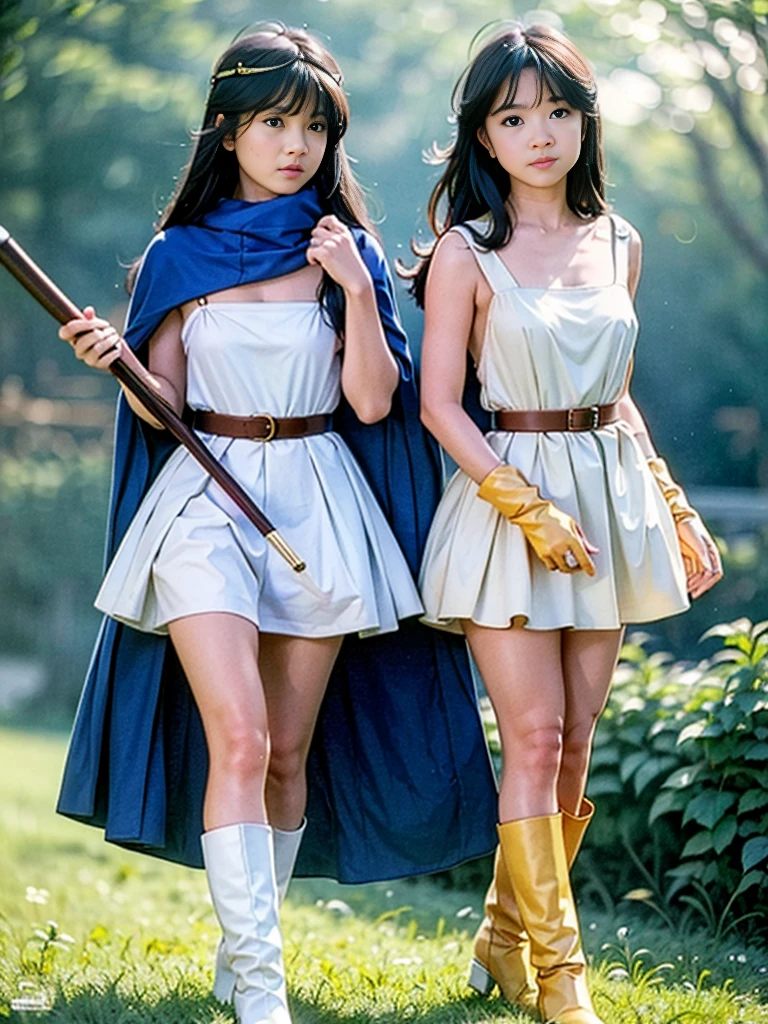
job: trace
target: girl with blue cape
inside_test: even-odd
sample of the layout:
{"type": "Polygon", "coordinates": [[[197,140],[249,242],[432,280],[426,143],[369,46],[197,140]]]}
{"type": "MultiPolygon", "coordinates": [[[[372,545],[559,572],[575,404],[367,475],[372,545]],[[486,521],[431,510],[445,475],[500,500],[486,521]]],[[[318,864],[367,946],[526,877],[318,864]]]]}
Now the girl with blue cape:
{"type": "Polygon", "coordinates": [[[417,624],[422,608],[413,578],[440,490],[438,451],[420,428],[413,367],[385,261],[341,145],[349,113],[337,63],[307,32],[272,25],[235,41],[216,65],[202,128],[189,167],[137,271],[123,340],[90,309],[60,331],[86,363],[104,370],[118,353],[180,412],[187,405],[208,446],[308,562],[307,574],[296,575],[184,449],[175,447],[133,395],[120,396],[107,550],[109,567],[96,603],[106,614],[75,721],[58,807],[61,813],[104,828],[107,839],[160,857],[205,868],[222,931],[214,993],[233,1002],[241,1024],[289,1022],[278,911],[298,858],[298,872],[358,882],[436,871],[492,850],[495,792],[463,642],[417,624]]]}

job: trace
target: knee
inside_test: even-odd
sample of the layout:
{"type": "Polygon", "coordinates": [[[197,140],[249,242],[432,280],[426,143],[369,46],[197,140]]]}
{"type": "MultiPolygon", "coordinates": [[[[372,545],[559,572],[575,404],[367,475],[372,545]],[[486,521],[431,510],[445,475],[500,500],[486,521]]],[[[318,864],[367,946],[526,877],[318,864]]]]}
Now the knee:
{"type": "Polygon", "coordinates": [[[578,771],[585,770],[588,764],[596,721],[597,717],[593,716],[567,725],[563,739],[563,750],[562,759],[564,768],[578,771]]]}
{"type": "Polygon", "coordinates": [[[263,778],[266,772],[270,754],[269,733],[261,723],[246,718],[228,722],[219,735],[215,748],[211,750],[211,764],[223,772],[234,783],[250,784],[263,778]]]}
{"type": "Polygon", "coordinates": [[[273,737],[270,754],[269,767],[269,777],[271,782],[281,786],[291,786],[302,778],[305,770],[306,754],[305,745],[296,739],[288,738],[273,737]]]}
{"type": "Polygon", "coordinates": [[[555,776],[559,773],[563,750],[563,737],[562,724],[557,722],[534,724],[521,732],[517,742],[518,752],[511,752],[513,757],[504,759],[514,768],[516,762],[525,765],[530,773],[540,776],[555,776]]]}

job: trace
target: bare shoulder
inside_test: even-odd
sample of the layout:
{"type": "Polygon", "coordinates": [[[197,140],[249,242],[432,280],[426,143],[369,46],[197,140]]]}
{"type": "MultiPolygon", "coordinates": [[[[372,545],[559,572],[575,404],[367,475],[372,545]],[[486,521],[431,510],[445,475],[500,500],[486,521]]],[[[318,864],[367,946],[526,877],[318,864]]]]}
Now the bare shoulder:
{"type": "Polygon", "coordinates": [[[613,212],[611,216],[615,225],[617,234],[623,240],[628,239],[629,244],[628,275],[627,283],[630,293],[634,299],[640,279],[642,264],[642,237],[634,225],[625,218],[613,212]]]}
{"type": "Polygon", "coordinates": [[[150,339],[150,348],[155,352],[160,348],[167,348],[181,342],[181,336],[184,323],[184,316],[181,307],[174,307],[165,316],[153,333],[150,339]]]}
{"type": "Polygon", "coordinates": [[[636,227],[626,218],[615,212],[604,215],[613,221],[614,226],[617,233],[620,237],[629,238],[630,248],[640,252],[642,249],[642,238],[636,227]]]}
{"type": "Polygon", "coordinates": [[[437,242],[433,258],[449,266],[455,265],[465,267],[475,262],[469,242],[463,233],[458,230],[448,230],[437,242]]]}
{"type": "Polygon", "coordinates": [[[473,287],[478,275],[477,264],[469,242],[463,234],[455,230],[449,230],[438,240],[431,260],[429,280],[442,284],[461,285],[465,288],[469,284],[473,287]]]}
{"type": "Polygon", "coordinates": [[[198,304],[194,302],[185,303],[177,307],[173,307],[158,324],[153,336],[158,335],[176,332],[180,333],[186,317],[186,308],[195,308],[198,304]]]}
{"type": "Polygon", "coordinates": [[[642,236],[635,226],[622,218],[623,222],[627,227],[629,235],[630,249],[631,259],[632,256],[641,254],[642,250],[642,236]]]}

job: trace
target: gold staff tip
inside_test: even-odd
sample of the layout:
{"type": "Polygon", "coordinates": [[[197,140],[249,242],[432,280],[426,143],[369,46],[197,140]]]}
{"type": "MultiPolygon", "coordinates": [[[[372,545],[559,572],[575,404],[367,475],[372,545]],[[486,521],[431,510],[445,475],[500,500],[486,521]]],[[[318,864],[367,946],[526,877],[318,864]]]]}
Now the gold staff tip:
{"type": "Polygon", "coordinates": [[[267,540],[289,564],[293,570],[299,573],[303,572],[306,568],[306,563],[302,560],[299,557],[276,530],[273,530],[265,535],[267,540]]]}

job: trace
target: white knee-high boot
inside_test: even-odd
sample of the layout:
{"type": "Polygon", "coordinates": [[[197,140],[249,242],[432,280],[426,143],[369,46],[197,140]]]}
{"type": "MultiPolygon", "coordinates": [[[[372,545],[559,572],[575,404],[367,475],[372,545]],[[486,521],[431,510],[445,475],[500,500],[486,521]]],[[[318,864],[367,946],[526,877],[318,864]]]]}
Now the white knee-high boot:
{"type": "MultiPolygon", "coordinates": [[[[275,874],[278,893],[278,906],[282,905],[288,889],[306,826],[305,818],[297,830],[287,831],[273,827],[272,831],[273,835],[275,874]]],[[[217,949],[213,994],[219,1001],[227,1003],[232,1002],[235,985],[235,977],[230,965],[223,937],[217,949]]]]}
{"type": "Polygon", "coordinates": [[[206,871],[214,908],[222,928],[229,964],[235,980],[233,1001],[240,1024],[291,1024],[287,1001],[278,908],[278,894],[275,873],[272,829],[266,824],[244,823],[219,828],[203,834],[201,838],[206,871]]]}

